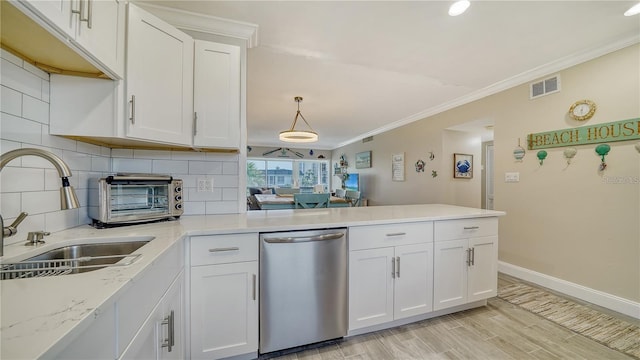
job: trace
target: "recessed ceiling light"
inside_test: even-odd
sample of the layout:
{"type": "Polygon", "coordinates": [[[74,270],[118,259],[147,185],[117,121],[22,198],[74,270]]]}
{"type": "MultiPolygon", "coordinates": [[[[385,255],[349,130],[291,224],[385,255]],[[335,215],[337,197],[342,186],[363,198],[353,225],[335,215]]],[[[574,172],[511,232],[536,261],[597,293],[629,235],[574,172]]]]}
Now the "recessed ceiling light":
{"type": "Polygon", "coordinates": [[[470,2],[467,0],[459,0],[452,4],[449,9],[448,14],[451,16],[456,16],[460,15],[466,11],[470,5],[470,2]]]}
{"type": "Polygon", "coordinates": [[[624,14],[624,16],[631,16],[635,15],[640,14],[640,3],[638,3],[627,10],[624,14]]]}

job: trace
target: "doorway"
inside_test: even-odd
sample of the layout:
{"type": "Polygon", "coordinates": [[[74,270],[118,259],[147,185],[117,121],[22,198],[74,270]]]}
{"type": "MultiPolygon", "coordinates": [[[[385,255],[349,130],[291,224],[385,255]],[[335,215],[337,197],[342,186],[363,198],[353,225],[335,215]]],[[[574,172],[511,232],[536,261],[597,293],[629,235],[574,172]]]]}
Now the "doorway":
{"type": "Polygon", "coordinates": [[[483,190],[482,209],[494,210],[494,145],[492,140],[487,142],[483,142],[483,159],[484,165],[483,186],[483,190]]]}

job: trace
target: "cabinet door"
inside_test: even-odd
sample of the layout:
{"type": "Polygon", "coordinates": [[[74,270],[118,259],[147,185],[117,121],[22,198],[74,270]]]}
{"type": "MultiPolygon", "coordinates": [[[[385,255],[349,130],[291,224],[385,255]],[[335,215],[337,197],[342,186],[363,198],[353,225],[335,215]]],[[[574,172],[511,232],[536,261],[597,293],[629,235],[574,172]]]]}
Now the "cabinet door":
{"type": "Polygon", "coordinates": [[[184,323],[183,301],[184,297],[184,274],[181,274],[174,282],[163,297],[154,308],[151,313],[122,354],[119,360],[156,359],[184,359],[184,333],[183,329],[184,323]],[[172,340],[171,352],[169,350],[169,340],[172,340]],[[168,318],[173,317],[171,321],[168,318]]]}
{"type": "Polygon", "coordinates": [[[217,265],[197,266],[191,268],[191,301],[190,305],[191,313],[191,359],[202,359],[221,358],[256,352],[258,348],[258,286],[257,282],[258,266],[257,261],[217,265]]]}
{"type": "Polygon", "coordinates": [[[192,145],[193,73],[193,39],[165,22],[129,3],[127,40],[127,101],[129,102],[127,136],[144,140],[149,140],[171,144],[192,145]]]}
{"type": "Polygon", "coordinates": [[[392,272],[394,257],[394,247],[365,250],[351,251],[349,255],[349,330],[385,323],[393,320],[393,281],[392,272]]]}
{"type": "Polygon", "coordinates": [[[396,262],[396,274],[394,288],[394,319],[399,319],[431,312],[433,307],[432,301],[433,271],[433,243],[424,243],[422,244],[399,246],[395,248],[396,262]]]}
{"type": "Polygon", "coordinates": [[[468,270],[468,302],[486,299],[497,295],[497,258],[498,236],[482,237],[469,239],[469,248],[472,249],[472,263],[468,270]]]}
{"type": "Polygon", "coordinates": [[[195,115],[194,146],[206,147],[231,148],[236,149],[240,147],[240,85],[241,81],[240,66],[240,48],[236,46],[196,40],[195,44],[194,75],[194,109],[195,115]]]}
{"type": "Polygon", "coordinates": [[[468,242],[465,238],[464,240],[458,240],[438,242],[434,242],[434,311],[463,304],[467,302],[467,246],[468,242]]]}
{"type": "Polygon", "coordinates": [[[77,19],[79,15],[72,13],[72,6],[75,6],[74,10],[79,10],[79,1],[65,0],[36,0],[32,1],[26,1],[25,4],[34,9],[47,19],[49,23],[53,25],[70,37],[75,37],[77,19]]]}
{"type": "Polygon", "coordinates": [[[124,43],[125,21],[125,12],[124,1],[114,0],[80,0],[85,2],[87,9],[84,11],[89,15],[82,15],[89,18],[90,23],[85,21],[78,23],[77,29],[76,42],[89,53],[99,62],[107,68],[111,69],[119,78],[123,78],[124,72],[124,43]]]}

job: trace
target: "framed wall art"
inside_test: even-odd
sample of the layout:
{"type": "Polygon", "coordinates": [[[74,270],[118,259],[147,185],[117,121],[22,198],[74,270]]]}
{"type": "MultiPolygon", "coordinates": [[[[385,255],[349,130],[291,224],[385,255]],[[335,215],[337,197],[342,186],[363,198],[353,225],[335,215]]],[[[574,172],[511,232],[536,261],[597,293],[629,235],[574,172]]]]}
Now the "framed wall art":
{"type": "Polygon", "coordinates": [[[403,181],[405,180],[404,169],[405,171],[404,157],[404,153],[399,153],[401,154],[396,154],[392,155],[392,181],[403,181]]]}
{"type": "Polygon", "coordinates": [[[364,151],[366,152],[361,152],[356,154],[356,169],[369,168],[371,167],[371,151],[364,151]]]}
{"type": "Polygon", "coordinates": [[[453,166],[453,178],[472,179],[473,177],[473,155],[467,154],[454,153],[453,166]]]}

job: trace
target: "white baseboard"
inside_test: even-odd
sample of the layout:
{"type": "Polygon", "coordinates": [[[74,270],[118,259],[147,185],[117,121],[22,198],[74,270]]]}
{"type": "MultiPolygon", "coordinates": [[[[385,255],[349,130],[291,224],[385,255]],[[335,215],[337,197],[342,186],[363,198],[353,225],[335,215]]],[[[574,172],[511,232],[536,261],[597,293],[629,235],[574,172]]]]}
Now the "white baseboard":
{"type": "Polygon", "coordinates": [[[498,271],[503,273],[541,286],[576,298],[620,313],[640,320],[640,303],[636,302],[570,282],[541,273],[537,272],[511,264],[500,261],[498,263],[498,271]]]}

